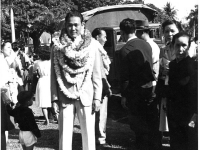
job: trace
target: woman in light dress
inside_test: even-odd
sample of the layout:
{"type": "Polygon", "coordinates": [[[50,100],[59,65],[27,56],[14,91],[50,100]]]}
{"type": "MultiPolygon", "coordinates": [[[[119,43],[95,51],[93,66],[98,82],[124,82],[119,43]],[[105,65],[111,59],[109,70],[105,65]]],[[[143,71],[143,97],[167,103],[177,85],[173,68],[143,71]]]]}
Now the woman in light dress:
{"type": "Polygon", "coordinates": [[[48,113],[47,108],[50,107],[51,107],[50,86],[50,70],[51,66],[50,61],[50,48],[47,46],[41,46],[39,50],[39,54],[40,60],[36,61],[38,62],[34,64],[33,70],[34,72],[37,71],[39,78],[36,88],[35,101],[36,99],[36,106],[42,108],[42,111],[45,118],[45,120],[44,124],[47,125],[49,124],[48,113]]]}
{"type": "Polygon", "coordinates": [[[175,59],[176,57],[175,52],[171,43],[174,35],[182,30],[181,24],[178,22],[170,20],[165,20],[167,21],[163,22],[162,27],[165,40],[165,46],[161,48],[160,55],[160,68],[157,86],[156,87],[156,93],[157,97],[160,102],[160,120],[159,131],[163,132],[167,132],[169,131],[168,126],[168,122],[166,113],[167,105],[166,91],[168,86],[168,82],[169,62],[175,59]]]}

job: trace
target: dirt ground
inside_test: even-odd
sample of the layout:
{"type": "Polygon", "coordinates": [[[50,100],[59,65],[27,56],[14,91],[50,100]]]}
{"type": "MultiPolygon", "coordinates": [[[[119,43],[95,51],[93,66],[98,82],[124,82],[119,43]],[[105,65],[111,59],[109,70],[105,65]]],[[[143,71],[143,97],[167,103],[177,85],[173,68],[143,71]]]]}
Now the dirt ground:
{"type": "MultiPolygon", "coordinates": [[[[120,96],[118,95],[113,95],[109,100],[108,105],[108,109],[107,130],[107,141],[108,145],[101,147],[97,146],[96,150],[136,150],[134,147],[134,133],[129,127],[127,117],[127,111],[123,110],[120,104],[120,96]]],[[[34,150],[58,150],[58,140],[59,136],[58,129],[58,124],[54,123],[50,123],[50,125],[46,126],[47,125],[43,125],[44,121],[43,115],[41,109],[36,107],[34,104],[31,107],[34,113],[36,120],[37,123],[41,131],[42,137],[38,139],[38,141],[36,145],[35,146],[34,150]]],[[[22,150],[22,148],[20,144],[19,145],[18,134],[19,131],[20,130],[16,129],[9,132],[9,139],[7,147],[7,150],[22,150]]],[[[82,148],[81,137],[80,127],[77,118],[75,120],[73,139],[73,150],[81,150],[82,148]]]]}

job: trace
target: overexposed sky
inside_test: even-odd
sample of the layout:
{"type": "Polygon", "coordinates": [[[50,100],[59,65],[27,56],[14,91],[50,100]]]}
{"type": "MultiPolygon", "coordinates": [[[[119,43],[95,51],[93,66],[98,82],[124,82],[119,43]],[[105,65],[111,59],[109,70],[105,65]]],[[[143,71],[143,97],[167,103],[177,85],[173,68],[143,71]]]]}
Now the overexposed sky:
{"type": "Polygon", "coordinates": [[[154,4],[156,7],[160,8],[164,9],[162,8],[167,4],[165,3],[170,2],[173,8],[174,7],[177,11],[177,17],[179,20],[183,20],[186,16],[187,17],[190,12],[190,10],[196,8],[194,7],[196,3],[197,5],[199,0],[144,0],[144,2],[145,4],[150,3],[154,4]]]}

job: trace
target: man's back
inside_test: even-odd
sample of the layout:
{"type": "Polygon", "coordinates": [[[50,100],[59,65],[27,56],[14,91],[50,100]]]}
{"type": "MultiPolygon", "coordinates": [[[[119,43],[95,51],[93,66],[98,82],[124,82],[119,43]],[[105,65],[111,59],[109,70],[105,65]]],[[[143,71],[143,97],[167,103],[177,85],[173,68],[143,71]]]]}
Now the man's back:
{"type": "MultiPolygon", "coordinates": [[[[126,56],[127,54],[128,56],[129,52],[136,50],[140,50],[144,56],[144,60],[143,61],[145,60],[150,61],[152,60],[151,55],[152,57],[152,50],[150,45],[146,42],[138,38],[135,38],[127,42],[125,46],[123,48],[122,46],[121,53],[121,60],[123,60],[126,56]]],[[[150,62],[151,64],[152,67],[152,62],[150,62]]]]}
{"type": "MultiPolygon", "coordinates": [[[[145,68],[152,69],[152,50],[149,44],[146,42],[137,38],[136,38],[127,42],[125,46],[122,48],[120,52],[121,56],[121,78],[120,78],[122,83],[128,81],[133,83],[134,84],[138,84],[136,85],[143,84],[140,80],[139,82],[139,78],[142,80],[143,80],[142,77],[144,74],[146,70],[147,69],[145,68]],[[149,67],[143,67],[145,63],[147,66],[151,66],[149,67]]],[[[145,79],[144,81],[142,81],[143,82],[145,82],[145,79]]]]}

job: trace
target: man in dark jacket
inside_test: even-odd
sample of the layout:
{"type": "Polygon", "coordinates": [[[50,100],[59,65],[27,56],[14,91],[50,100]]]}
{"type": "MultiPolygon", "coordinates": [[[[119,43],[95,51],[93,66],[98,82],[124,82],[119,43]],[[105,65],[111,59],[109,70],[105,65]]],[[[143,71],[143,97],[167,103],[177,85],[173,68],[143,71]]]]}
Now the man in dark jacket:
{"type": "Polygon", "coordinates": [[[122,107],[130,111],[129,120],[131,129],[135,132],[136,136],[136,145],[140,150],[149,149],[155,150],[160,149],[161,145],[161,136],[159,136],[158,125],[159,125],[158,120],[158,111],[156,106],[156,102],[152,98],[152,83],[155,79],[152,67],[152,50],[149,44],[143,40],[139,39],[135,36],[135,21],[128,18],[123,20],[120,24],[120,29],[121,37],[126,43],[124,47],[120,50],[121,66],[120,74],[121,90],[122,99],[121,101],[122,107]],[[127,102],[129,107],[125,107],[127,102]]]}

